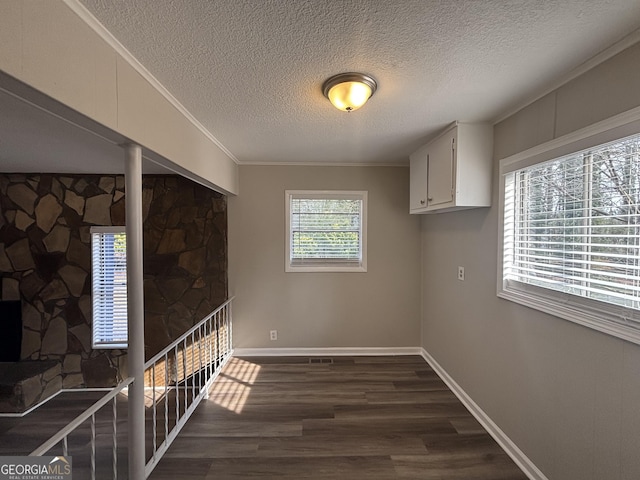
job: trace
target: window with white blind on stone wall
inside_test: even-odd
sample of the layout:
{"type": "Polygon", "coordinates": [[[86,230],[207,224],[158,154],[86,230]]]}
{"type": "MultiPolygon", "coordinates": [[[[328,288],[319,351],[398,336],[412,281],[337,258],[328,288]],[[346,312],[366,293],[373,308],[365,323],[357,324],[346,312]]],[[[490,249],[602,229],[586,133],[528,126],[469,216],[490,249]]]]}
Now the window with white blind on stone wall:
{"type": "Polygon", "coordinates": [[[125,227],[91,227],[92,254],[92,348],[111,349],[127,348],[128,337],[127,314],[127,280],[126,257],[126,240],[125,227]]]}
{"type": "Polygon", "coordinates": [[[286,228],[286,243],[285,272],[367,272],[367,266],[367,191],[294,191],[290,190],[285,192],[286,228]]]}
{"type": "Polygon", "coordinates": [[[640,121],[623,123],[619,125],[606,128],[610,121],[587,130],[588,135],[571,135],[572,142],[554,141],[554,149],[508,159],[501,162],[501,253],[502,270],[497,292],[500,296],[640,344],[640,121]]]}

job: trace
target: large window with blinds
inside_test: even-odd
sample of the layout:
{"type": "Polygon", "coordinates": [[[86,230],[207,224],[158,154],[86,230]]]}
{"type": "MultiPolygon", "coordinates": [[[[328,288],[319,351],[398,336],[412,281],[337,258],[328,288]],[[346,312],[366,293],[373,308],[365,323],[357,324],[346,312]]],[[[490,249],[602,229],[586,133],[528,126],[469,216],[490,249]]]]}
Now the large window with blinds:
{"type": "Polygon", "coordinates": [[[366,272],[367,191],[285,191],[286,222],[286,243],[285,272],[366,272]]]}
{"type": "Polygon", "coordinates": [[[91,227],[92,251],[92,342],[93,348],[111,349],[127,348],[127,280],[126,257],[126,240],[125,227],[91,227]]]}
{"type": "Polygon", "coordinates": [[[512,165],[502,170],[502,276],[499,295],[636,342],[640,342],[640,134],[633,134],[550,159],[524,166],[512,165]]]}

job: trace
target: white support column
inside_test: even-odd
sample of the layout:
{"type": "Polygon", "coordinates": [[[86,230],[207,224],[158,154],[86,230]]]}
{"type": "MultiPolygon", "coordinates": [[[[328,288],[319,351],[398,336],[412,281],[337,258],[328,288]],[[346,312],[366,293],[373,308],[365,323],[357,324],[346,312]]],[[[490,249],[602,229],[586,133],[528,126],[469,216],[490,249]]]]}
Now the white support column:
{"type": "Polygon", "coordinates": [[[129,480],[143,480],[145,476],[145,420],[144,387],[144,307],[143,284],[143,227],[142,204],[142,151],[139,145],[125,145],[125,184],[126,216],[128,303],[128,362],[129,376],[134,378],[134,382],[129,386],[128,405],[129,429],[128,433],[129,449],[129,480]]]}

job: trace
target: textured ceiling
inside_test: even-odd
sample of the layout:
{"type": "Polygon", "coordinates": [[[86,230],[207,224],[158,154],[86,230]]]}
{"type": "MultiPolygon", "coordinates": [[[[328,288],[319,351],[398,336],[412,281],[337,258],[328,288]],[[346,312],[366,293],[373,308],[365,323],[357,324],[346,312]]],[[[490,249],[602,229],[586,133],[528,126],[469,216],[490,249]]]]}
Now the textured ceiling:
{"type": "Polygon", "coordinates": [[[108,30],[242,163],[267,162],[385,163],[406,162],[409,153],[426,138],[453,121],[489,121],[640,26],[640,2],[636,0],[403,0],[389,1],[343,0],[80,0],[108,30]],[[334,109],[321,94],[321,84],[328,76],[345,71],[361,71],[375,76],[380,89],[363,109],[347,114],[334,109]]]}
{"type": "Polygon", "coordinates": [[[452,121],[489,121],[548,86],[551,82],[640,27],[640,1],[634,0],[265,0],[80,0],[117,39],[242,163],[385,163],[406,162],[409,154],[427,138],[452,121]],[[334,109],[321,94],[321,84],[328,76],[345,71],[361,71],[376,77],[380,88],[368,104],[359,111],[347,114],[334,109]]]}

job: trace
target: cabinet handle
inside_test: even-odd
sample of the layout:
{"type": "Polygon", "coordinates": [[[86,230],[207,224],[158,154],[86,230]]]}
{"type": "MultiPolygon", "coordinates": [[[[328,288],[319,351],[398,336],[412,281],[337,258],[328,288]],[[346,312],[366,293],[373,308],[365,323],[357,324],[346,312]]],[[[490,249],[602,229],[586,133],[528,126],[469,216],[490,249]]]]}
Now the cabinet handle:
{"type": "Polygon", "coordinates": [[[420,204],[423,205],[425,204],[425,200],[423,198],[421,201],[420,199],[420,204]]]}
{"type": "Polygon", "coordinates": [[[430,202],[434,201],[433,200],[432,196],[431,198],[430,196],[427,200],[430,202]]]}

